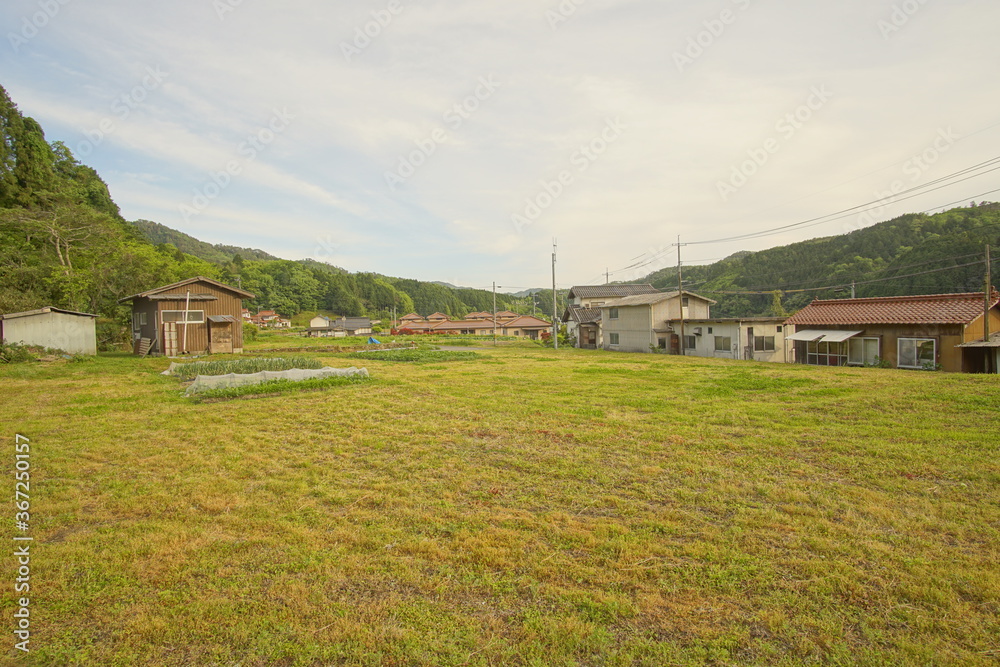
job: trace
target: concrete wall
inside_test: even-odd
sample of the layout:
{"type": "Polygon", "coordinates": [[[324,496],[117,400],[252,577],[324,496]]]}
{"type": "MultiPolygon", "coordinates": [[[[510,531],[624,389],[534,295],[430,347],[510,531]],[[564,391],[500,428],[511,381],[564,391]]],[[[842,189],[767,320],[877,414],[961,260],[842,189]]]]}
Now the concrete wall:
{"type": "Polygon", "coordinates": [[[650,352],[650,346],[657,344],[657,336],[653,330],[651,318],[650,306],[646,305],[637,306],[619,307],[618,312],[619,317],[613,320],[610,316],[610,308],[602,308],[602,325],[603,349],[611,351],[634,352],[650,352]],[[619,337],[619,342],[616,346],[611,343],[612,337],[616,332],[619,337]]]}
{"type": "Polygon", "coordinates": [[[96,330],[96,318],[53,312],[48,313],[2,320],[4,342],[16,342],[62,350],[71,354],[97,355],[96,330]]]}
{"type": "Polygon", "coordinates": [[[786,361],[785,327],[779,322],[766,322],[693,320],[685,323],[685,336],[695,335],[696,348],[686,348],[685,355],[719,358],[738,359],[751,359],[766,362],[782,363],[786,361]],[[752,357],[747,356],[747,347],[754,345],[749,336],[750,328],[755,336],[774,337],[775,351],[753,351],[752,357]],[[722,336],[731,338],[729,348],[725,351],[716,351],[715,346],[715,336],[722,336]],[[694,334],[699,327],[702,335],[694,334]],[[782,331],[777,331],[780,326],[782,331]]]}

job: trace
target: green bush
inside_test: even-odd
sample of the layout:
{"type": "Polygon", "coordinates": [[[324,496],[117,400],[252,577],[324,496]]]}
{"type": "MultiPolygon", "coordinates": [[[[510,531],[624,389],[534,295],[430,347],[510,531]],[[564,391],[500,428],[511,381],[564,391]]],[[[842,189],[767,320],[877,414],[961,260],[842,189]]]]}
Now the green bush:
{"type": "Polygon", "coordinates": [[[249,342],[253,342],[257,340],[259,331],[258,327],[254,324],[247,322],[243,322],[243,337],[244,343],[249,342]]]}
{"type": "Polygon", "coordinates": [[[29,347],[18,343],[4,343],[0,342],[0,363],[22,363],[36,361],[36,357],[29,347]]]}

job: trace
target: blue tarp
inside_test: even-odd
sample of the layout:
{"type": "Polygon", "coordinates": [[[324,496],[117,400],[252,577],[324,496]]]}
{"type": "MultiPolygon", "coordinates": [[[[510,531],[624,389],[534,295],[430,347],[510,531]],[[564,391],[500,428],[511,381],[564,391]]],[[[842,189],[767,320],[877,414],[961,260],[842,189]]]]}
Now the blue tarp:
{"type": "Polygon", "coordinates": [[[381,344],[381,342],[373,337],[369,337],[368,342],[368,344],[381,344]]]}

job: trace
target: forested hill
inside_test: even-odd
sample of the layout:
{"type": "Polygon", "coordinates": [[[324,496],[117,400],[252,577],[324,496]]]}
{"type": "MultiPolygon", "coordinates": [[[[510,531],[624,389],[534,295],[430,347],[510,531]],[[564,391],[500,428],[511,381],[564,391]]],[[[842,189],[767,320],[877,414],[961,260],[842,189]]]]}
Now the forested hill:
{"type": "MultiPolygon", "coordinates": [[[[842,235],[816,239],[756,252],[742,252],[710,265],[684,267],[685,288],[719,301],[712,311],[717,316],[783,315],[799,309],[817,298],[848,298],[854,282],[856,296],[864,297],[981,291],[984,286],[985,244],[991,244],[994,263],[1000,255],[1000,204],[984,202],[978,205],[953,209],[933,215],[910,214],[842,235]]],[[[652,273],[640,282],[649,282],[659,288],[677,288],[676,266],[652,273]]]]}
{"type": "Polygon", "coordinates": [[[237,254],[244,259],[277,260],[278,258],[262,250],[246,248],[220,244],[213,245],[195,238],[182,232],[152,221],[141,219],[131,223],[138,229],[142,236],[155,245],[164,244],[170,244],[183,252],[217,264],[225,264],[232,261],[237,254]]]}

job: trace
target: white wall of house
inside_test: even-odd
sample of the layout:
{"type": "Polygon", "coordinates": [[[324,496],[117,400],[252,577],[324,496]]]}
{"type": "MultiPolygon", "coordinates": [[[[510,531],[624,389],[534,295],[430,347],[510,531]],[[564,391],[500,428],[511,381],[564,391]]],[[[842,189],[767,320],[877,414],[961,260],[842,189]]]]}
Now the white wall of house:
{"type": "Polygon", "coordinates": [[[612,318],[613,308],[602,308],[602,327],[603,349],[611,351],[634,352],[650,352],[650,346],[657,343],[656,335],[653,331],[653,323],[650,305],[640,305],[617,308],[617,318],[612,318]]]}
{"type": "Polygon", "coordinates": [[[309,326],[315,328],[328,326],[330,323],[328,319],[322,316],[316,316],[310,320],[309,326]]]}
{"type": "Polygon", "coordinates": [[[50,312],[2,320],[3,342],[15,342],[62,350],[71,354],[97,355],[96,330],[96,318],[92,317],[56,312],[50,312]]]}
{"type": "Polygon", "coordinates": [[[751,359],[759,361],[783,363],[787,361],[786,356],[785,327],[779,322],[739,321],[705,320],[690,320],[685,323],[686,344],[694,339],[695,347],[685,346],[685,354],[691,356],[737,359],[751,359]],[[749,338],[751,328],[753,333],[753,339],[749,338]],[[748,351],[747,347],[752,348],[752,355],[748,351]]]}

